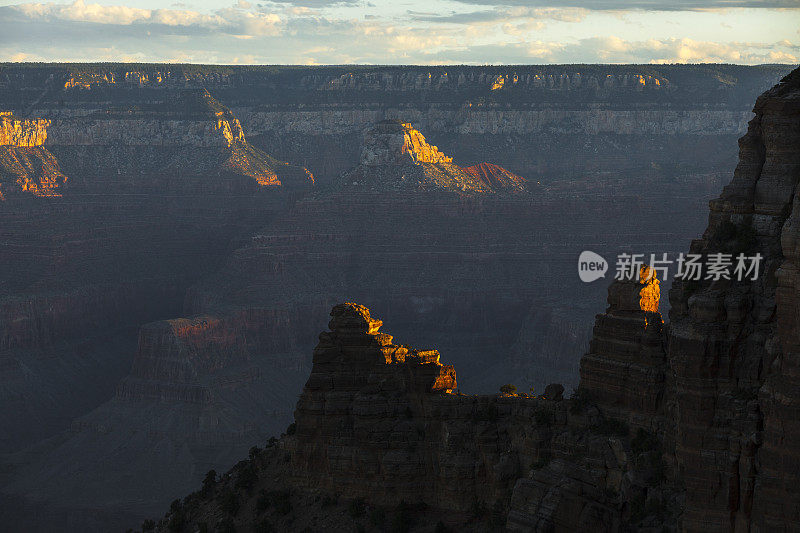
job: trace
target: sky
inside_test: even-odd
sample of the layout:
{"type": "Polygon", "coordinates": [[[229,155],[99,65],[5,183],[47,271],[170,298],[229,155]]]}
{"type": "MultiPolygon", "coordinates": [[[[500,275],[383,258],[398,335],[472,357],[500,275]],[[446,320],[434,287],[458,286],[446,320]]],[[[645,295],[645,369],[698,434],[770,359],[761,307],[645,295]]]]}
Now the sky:
{"type": "Polygon", "coordinates": [[[717,62],[747,64],[800,63],[800,0],[278,0],[259,2],[247,0],[202,0],[195,2],[144,0],[79,0],[56,2],[25,2],[0,0],[0,61],[65,61],[178,62],[231,64],[532,64],[565,63],[684,63],[717,62]]]}

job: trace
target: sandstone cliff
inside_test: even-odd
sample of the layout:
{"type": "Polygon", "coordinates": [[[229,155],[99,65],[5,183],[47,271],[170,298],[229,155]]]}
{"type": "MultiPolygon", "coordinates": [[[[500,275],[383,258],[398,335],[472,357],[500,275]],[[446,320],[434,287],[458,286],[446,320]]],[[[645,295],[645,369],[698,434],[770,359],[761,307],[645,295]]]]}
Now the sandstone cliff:
{"type": "Polygon", "coordinates": [[[428,143],[423,135],[409,124],[385,119],[364,133],[359,165],[342,175],[338,181],[340,187],[358,191],[400,191],[429,190],[454,192],[462,194],[506,193],[521,193],[527,191],[527,180],[491,163],[481,163],[475,166],[462,168],[453,163],[453,158],[444,154],[435,146],[428,143]]]}
{"type": "Polygon", "coordinates": [[[666,390],[669,422],[673,424],[676,464],[685,479],[687,502],[683,525],[689,530],[723,531],[746,528],[779,529],[800,522],[800,501],[795,486],[800,472],[794,442],[797,397],[797,306],[798,296],[796,279],[798,184],[800,173],[798,126],[800,122],[800,71],[796,70],[757,100],[747,134],[740,141],[740,159],[732,180],[719,199],[712,201],[708,227],[702,239],[693,242],[691,250],[700,253],[759,253],[764,257],[758,280],[678,283],[669,294],[672,305],[667,355],[674,380],[666,390]]]}
{"type": "Polygon", "coordinates": [[[453,163],[453,159],[444,154],[435,146],[430,145],[421,133],[408,124],[387,120],[379,123],[373,128],[365,132],[359,165],[339,177],[339,187],[361,190],[384,191],[430,190],[449,191],[469,194],[491,192],[491,188],[479,178],[465,172],[453,163]]]}
{"type": "Polygon", "coordinates": [[[9,112],[0,112],[0,201],[4,200],[7,195],[25,191],[35,196],[60,196],[59,188],[66,183],[67,177],[62,173],[57,160],[49,151],[42,146],[45,142],[50,121],[42,119],[25,120],[17,119],[9,112]]]}

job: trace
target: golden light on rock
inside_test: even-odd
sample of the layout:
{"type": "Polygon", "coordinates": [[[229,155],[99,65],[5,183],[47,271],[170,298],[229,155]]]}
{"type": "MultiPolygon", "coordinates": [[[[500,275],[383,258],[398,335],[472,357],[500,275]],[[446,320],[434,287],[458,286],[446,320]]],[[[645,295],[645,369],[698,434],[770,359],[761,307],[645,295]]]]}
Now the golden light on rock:
{"type": "Polygon", "coordinates": [[[498,90],[503,88],[505,83],[505,77],[502,75],[498,75],[494,80],[492,84],[491,89],[493,91],[498,90]]]}
{"type": "Polygon", "coordinates": [[[639,283],[643,285],[639,293],[640,297],[640,309],[647,312],[658,313],[660,294],[660,282],[657,277],[657,274],[653,268],[644,264],[640,270],[639,283]]]}

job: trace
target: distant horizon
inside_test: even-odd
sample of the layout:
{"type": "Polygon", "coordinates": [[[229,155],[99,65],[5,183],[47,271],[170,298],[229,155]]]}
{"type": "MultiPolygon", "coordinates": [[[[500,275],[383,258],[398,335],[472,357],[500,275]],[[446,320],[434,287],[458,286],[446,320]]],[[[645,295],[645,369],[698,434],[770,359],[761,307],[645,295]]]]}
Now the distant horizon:
{"type": "Polygon", "coordinates": [[[206,63],[163,61],[123,61],[89,60],[87,61],[0,61],[0,65],[98,65],[102,64],[121,65],[180,65],[203,66],[235,67],[239,68],[258,67],[291,67],[314,68],[359,67],[398,67],[443,68],[458,67],[469,68],[492,67],[539,67],[598,66],[602,65],[615,66],[669,67],[682,66],[718,66],[757,67],[777,67],[797,64],[800,68],[800,63],[762,63],[754,64],[723,62],[667,63],[614,63],[608,62],[586,63],[485,63],[481,64],[459,63],[433,63],[429,64],[421,63],[370,63],[314,64],[284,63],[250,63],[246,64],[226,63],[206,63]]]}

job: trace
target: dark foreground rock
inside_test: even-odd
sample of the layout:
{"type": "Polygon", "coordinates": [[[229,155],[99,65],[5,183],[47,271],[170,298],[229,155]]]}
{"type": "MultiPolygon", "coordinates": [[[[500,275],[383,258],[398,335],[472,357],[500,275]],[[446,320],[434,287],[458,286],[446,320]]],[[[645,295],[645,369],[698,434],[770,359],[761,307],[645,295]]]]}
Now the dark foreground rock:
{"type": "Polygon", "coordinates": [[[800,69],[758,99],[748,133],[740,142],[740,162],[731,184],[711,206],[708,230],[690,246],[694,254],[760,254],[763,260],[758,278],[678,281],[670,292],[670,323],[664,324],[658,311],[658,294],[651,285],[617,280],[609,287],[608,310],[597,317],[592,343],[581,365],[581,385],[566,401],[515,393],[509,388],[499,396],[467,396],[457,393],[454,369],[439,364],[439,353],[396,345],[364,307],[349,303],[334,307],[329,331],[321,333],[310,376],[296,408],[294,425],[266,451],[257,450],[220,480],[211,476],[202,490],[176,503],[157,528],[178,530],[325,529],[329,527],[384,530],[385,523],[367,517],[366,510],[410,517],[400,530],[467,529],[526,531],[792,531],[800,521],[800,467],[796,444],[799,397],[798,381],[798,223],[800,167],[800,69]],[[334,505],[347,500],[349,522],[334,505]]]}

